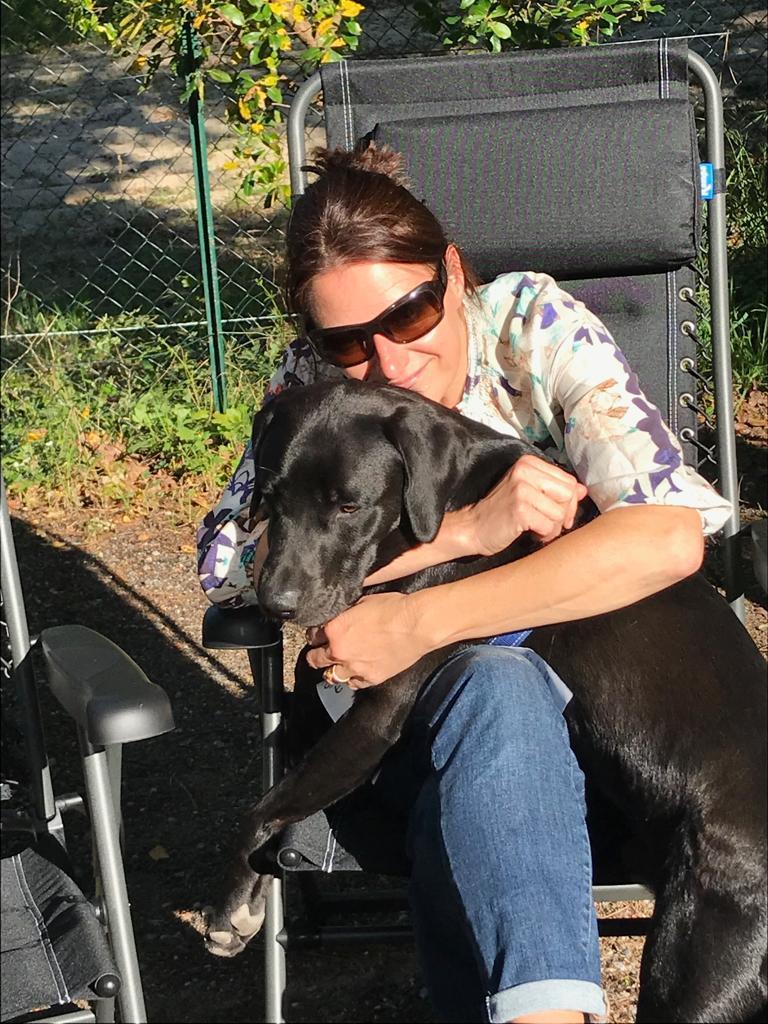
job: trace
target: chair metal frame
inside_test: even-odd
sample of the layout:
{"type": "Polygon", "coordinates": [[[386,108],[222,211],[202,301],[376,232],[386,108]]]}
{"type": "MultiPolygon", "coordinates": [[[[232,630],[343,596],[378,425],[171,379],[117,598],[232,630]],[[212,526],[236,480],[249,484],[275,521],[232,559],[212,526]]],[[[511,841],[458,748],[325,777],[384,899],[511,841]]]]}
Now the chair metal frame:
{"type": "MultiPolygon", "coordinates": [[[[719,190],[707,203],[708,260],[715,392],[716,442],[722,494],[732,502],[733,510],[724,528],[722,546],[728,600],[737,616],[744,621],[744,601],[739,569],[739,501],[733,409],[726,234],[725,192],[719,190]]],[[[250,627],[245,620],[241,640],[223,642],[218,635],[218,617],[227,614],[211,607],[204,623],[204,646],[247,649],[254,678],[261,684],[261,723],[264,746],[263,783],[265,791],[279,780],[283,769],[281,748],[282,646],[280,628],[259,618],[257,608],[243,609],[233,614],[251,618],[250,627]]],[[[278,868],[267,895],[266,918],[263,933],[265,961],[265,1021],[276,1024],[283,1021],[282,1001],[286,983],[286,948],[312,941],[342,942],[360,938],[375,941],[398,938],[410,931],[402,926],[374,930],[349,927],[322,927],[313,936],[288,937],[284,921],[284,875],[278,868]]],[[[708,63],[695,53],[688,52],[688,68],[703,89],[705,108],[705,158],[724,182],[725,178],[723,107],[719,83],[708,63]]],[[[288,114],[287,131],[291,190],[294,201],[303,194],[307,183],[303,169],[306,159],[305,130],[309,108],[322,90],[319,71],[307,79],[296,92],[288,114]]],[[[653,894],[645,885],[594,885],[593,897],[596,902],[654,899],[653,894]]],[[[638,934],[644,931],[642,923],[618,922],[619,927],[603,926],[602,934],[638,934]]]]}

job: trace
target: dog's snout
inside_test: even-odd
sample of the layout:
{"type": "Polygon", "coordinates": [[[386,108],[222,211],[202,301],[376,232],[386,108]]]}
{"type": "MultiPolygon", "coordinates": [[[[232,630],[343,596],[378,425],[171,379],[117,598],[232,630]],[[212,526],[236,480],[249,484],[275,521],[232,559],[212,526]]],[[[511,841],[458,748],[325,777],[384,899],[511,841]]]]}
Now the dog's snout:
{"type": "Polygon", "coordinates": [[[296,618],[299,595],[299,591],[295,589],[291,589],[270,594],[264,609],[271,616],[285,621],[289,621],[296,618]]]}

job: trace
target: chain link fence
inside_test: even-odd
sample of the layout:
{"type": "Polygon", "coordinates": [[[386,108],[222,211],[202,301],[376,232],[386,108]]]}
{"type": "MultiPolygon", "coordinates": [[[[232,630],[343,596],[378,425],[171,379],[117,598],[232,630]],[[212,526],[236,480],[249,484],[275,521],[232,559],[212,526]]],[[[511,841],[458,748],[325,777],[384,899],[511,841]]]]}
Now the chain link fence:
{"type": "MultiPolygon", "coordinates": [[[[180,101],[181,83],[166,70],[159,71],[146,91],[129,58],[116,58],[101,41],[79,37],[55,3],[43,6],[30,0],[0,0],[2,35],[2,334],[4,365],[17,365],[50,336],[70,336],[82,359],[91,361],[97,374],[109,373],[112,356],[103,355],[103,337],[118,339],[123,363],[136,357],[151,375],[167,371],[168,342],[182,343],[197,365],[207,364],[212,333],[223,335],[229,363],[238,362],[279,316],[280,257],[287,212],[238,195],[239,174],[232,168],[235,139],[226,121],[227,97],[213,82],[207,86],[205,108],[209,193],[215,248],[214,282],[219,299],[216,323],[206,313],[206,283],[188,110],[180,101]]],[[[622,29],[619,40],[684,35],[719,74],[728,107],[766,105],[767,0],[667,0],[664,14],[622,29]]],[[[361,15],[360,55],[399,55],[440,50],[439,38],[424,31],[414,5],[371,2],[361,15]]]]}
{"type": "MultiPolygon", "coordinates": [[[[41,334],[77,331],[80,339],[109,330],[123,335],[127,346],[139,343],[137,336],[169,329],[188,333],[191,341],[206,333],[196,223],[196,207],[188,126],[178,103],[179,87],[167,74],[159,74],[150,90],[143,93],[129,59],[116,58],[97,43],[77,38],[53,5],[44,19],[30,4],[2,2],[2,196],[3,338],[7,358],[41,334]]],[[[212,127],[219,160],[225,159],[226,141],[223,125],[220,139],[212,127]]]]}

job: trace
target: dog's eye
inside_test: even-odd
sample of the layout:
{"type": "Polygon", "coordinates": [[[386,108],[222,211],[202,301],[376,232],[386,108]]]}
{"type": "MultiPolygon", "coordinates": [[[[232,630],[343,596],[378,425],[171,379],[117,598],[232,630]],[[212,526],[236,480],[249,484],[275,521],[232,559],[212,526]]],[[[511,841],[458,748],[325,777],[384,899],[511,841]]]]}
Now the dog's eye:
{"type": "Polygon", "coordinates": [[[340,512],[346,514],[351,514],[359,510],[359,506],[354,504],[348,503],[340,506],[339,509],[340,512]]]}

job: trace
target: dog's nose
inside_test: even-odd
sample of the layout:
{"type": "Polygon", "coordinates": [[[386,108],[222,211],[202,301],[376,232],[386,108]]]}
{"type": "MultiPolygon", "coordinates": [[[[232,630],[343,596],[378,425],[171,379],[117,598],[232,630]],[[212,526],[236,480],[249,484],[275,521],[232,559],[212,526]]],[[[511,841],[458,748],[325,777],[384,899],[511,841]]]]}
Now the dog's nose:
{"type": "Polygon", "coordinates": [[[287,621],[294,619],[296,617],[299,594],[297,590],[288,590],[270,595],[266,609],[267,613],[273,617],[287,621]]]}

